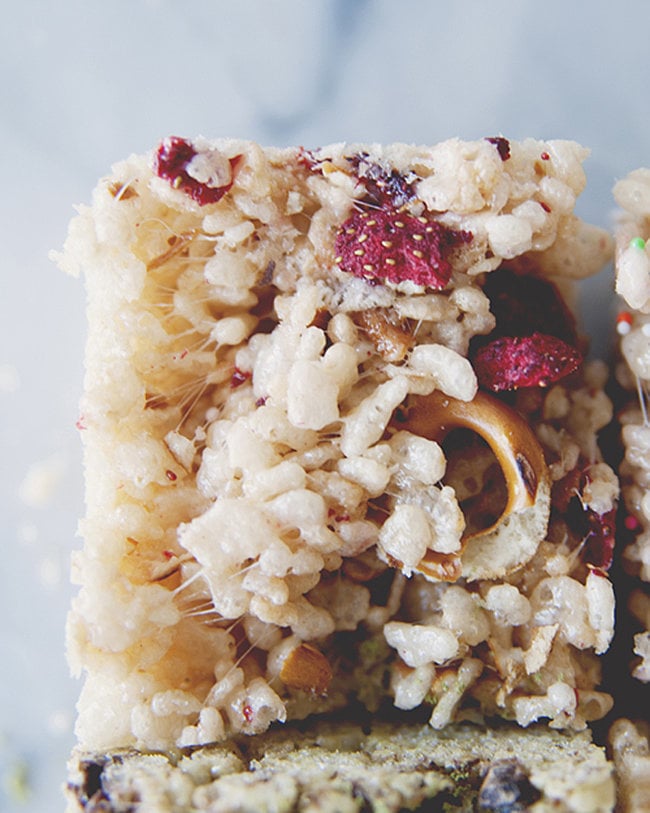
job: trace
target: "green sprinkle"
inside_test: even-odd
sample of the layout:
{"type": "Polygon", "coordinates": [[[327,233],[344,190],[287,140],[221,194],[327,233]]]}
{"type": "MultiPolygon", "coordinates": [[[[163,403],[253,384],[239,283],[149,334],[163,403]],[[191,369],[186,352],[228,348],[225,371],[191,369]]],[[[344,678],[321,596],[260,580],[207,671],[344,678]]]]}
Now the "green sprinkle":
{"type": "Polygon", "coordinates": [[[641,250],[645,250],[645,242],[643,238],[639,237],[634,237],[630,243],[630,247],[635,248],[641,250]]]}

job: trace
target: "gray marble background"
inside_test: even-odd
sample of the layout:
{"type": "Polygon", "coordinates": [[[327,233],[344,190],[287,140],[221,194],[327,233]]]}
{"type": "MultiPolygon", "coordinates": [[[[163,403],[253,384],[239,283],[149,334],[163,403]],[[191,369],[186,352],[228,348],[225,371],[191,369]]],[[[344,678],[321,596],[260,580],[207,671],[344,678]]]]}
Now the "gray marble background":
{"type": "MultiPolygon", "coordinates": [[[[650,6],[643,0],[616,3],[518,0],[435,2],[420,0],[184,0],[0,0],[0,34],[0,207],[0,403],[2,542],[0,565],[0,811],[60,811],[65,759],[73,741],[72,726],[77,685],[69,679],[62,651],[66,607],[69,601],[68,562],[83,505],[79,441],[74,427],[83,372],[84,298],[81,284],[57,271],[48,258],[48,249],[61,247],[74,204],[88,201],[94,181],[127,153],[147,150],[166,134],[249,137],[265,144],[314,146],[340,140],[431,142],[453,136],[570,137],[590,146],[589,185],[579,204],[579,214],[601,225],[611,224],[613,182],[637,166],[650,164],[650,120],[648,103],[650,6]]],[[[595,333],[596,352],[605,351],[611,307],[611,275],[606,273],[591,284],[586,299],[589,326],[595,333]]]]}

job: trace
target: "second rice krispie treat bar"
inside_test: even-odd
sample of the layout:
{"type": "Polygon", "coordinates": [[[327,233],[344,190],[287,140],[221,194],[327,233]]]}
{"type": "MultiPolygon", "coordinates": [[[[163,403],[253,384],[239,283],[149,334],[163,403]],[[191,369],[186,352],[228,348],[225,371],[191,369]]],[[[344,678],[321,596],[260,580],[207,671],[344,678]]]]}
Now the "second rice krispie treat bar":
{"type": "Polygon", "coordinates": [[[616,290],[621,298],[623,308],[617,316],[621,362],[617,370],[617,378],[629,395],[620,415],[624,456],[620,469],[623,497],[629,514],[625,522],[633,539],[623,552],[626,567],[638,581],[629,599],[628,605],[640,628],[634,637],[633,651],[637,657],[633,666],[633,676],[643,682],[650,682],[650,590],[645,586],[650,580],[650,422],[648,414],[648,388],[650,384],[650,247],[646,243],[650,238],[650,169],[637,169],[615,185],[614,194],[621,211],[616,233],[616,290]]]}
{"type": "Polygon", "coordinates": [[[85,749],[189,747],[267,730],[271,724],[358,703],[373,713],[387,702],[404,711],[421,708],[436,730],[456,720],[503,716],[525,726],[542,719],[555,728],[579,729],[608,713],[613,700],[599,689],[600,659],[613,635],[614,599],[610,578],[618,481],[598,449],[597,434],[613,417],[602,363],[585,361],[586,348],[572,311],[576,284],[601,268],[611,254],[610,238],[574,215],[574,201],[585,185],[583,147],[568,141],[453,140],[432,146],[338,144],[316,150],[266,149],[245,141],[173,138],[114,167],[73,222],[60,264],[86,279],[89,323],[86,384],[79,424],[86,449],[87,509],[74,573],[80,588],[69,618],[68,651],[75,672],[85,675],[76,734],[85,749]]]}

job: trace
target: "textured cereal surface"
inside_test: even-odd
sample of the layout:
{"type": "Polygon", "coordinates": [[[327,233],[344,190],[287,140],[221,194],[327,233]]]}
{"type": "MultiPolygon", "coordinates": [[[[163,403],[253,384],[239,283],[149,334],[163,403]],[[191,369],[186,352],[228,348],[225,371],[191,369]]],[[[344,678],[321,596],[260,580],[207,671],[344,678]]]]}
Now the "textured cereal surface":
{"type": "Polygon", "coordinates": [[[339,144],[317,150],[267,149],[242,141],[170,140],[150,155],[132,157],[114,168],[73,222],[60,263],[69,273],[82,274],[88,293],[87,375],[79,422],[85,450],[87,509],[73,575],[80,586],[68,623],[68,654],[75,673],[85,676],[76,731],[82,746],[95,749],[187,747],[265,732],[272,723],[342,707],[355,698],[373,712],[387,702],[405,711],[423,706],[436,730],[465,717],[500,715],[524,725],[543,719],[554,728],[581,729],[611,708],[611,698],[599,689],[599,655],[607,650],[613,633],[614,596],[607,574],[618,481],[599,453],[597,434],[613,417],[602,363],[584,363],[571,376],[548,364],[537,385],[499,395],[486,392],[472,362],[478,345],[535,321],[534,330],[581,349],[571,310],[579,280],[599,270],[610,254],[609,237],[575,217],[573,206],[584,185],[584,149],[573,142],[507,141],[499,138],[425,146],[339,144]],[[540,310],[515,286],[522,278],[534,280],[552,304],[540,310]]]}

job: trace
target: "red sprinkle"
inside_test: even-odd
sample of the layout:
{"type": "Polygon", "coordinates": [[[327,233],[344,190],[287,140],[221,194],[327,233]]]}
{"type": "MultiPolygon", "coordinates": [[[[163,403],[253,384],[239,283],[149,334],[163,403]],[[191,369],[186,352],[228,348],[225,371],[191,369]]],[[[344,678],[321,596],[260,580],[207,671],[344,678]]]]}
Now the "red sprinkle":
{"type": "Polygon", "coordinates": [[[542,152],[540,156],[540,158],[545,161],[551,160],[550,159],[550,155],[546,152],[542,152]]]}
{"type": "Polygon", "coordinates": [[[383,209],[375,211],[356,212],[342,224],[337,234],[335,244],[337,256],[336,261],[342,270],[372,282],[389,281],[395,283],[409,281],[435,289],[442,289],[448,284],[453,269],[448,258],[454,248],[473,239],[471,233],[464,231],[455,231],[435,221],[383,209]]]}
{"type": "Polygon", "coordinates": [[[246,721],[250,723],[252,721],[254,714],[252,707],[246,703],[242,710],[244,718],[245,716],[246,721]]]}
{"type": "Polygon", "coordinates": [[[549,213],[552,211],[550,206],[545,202],[543,201],[539,201],[540,206],[542,207],[545,212],[549,213]]]}
{"type": "Polygon", "coordinates": [[[173,551],[169,550],[163,550],[162,555],[163,555],[165,559],[169,560],[175,557],[176,554],[173,551]]]}
{"type": "Polygon", "coordinates": [[[81,415],[83,416],[79,416],[79,417],[75,423],[75,428],[76,426],[77,430],[82,431],[87,429],[87,425],[85,423],[85,416],[81,415]]]}
{"type": "Polygon", "coordinates": [[[236,170],[242,157],[241,155],[230,159],[232,179],[228,184],[216,187],[210,186],[194,178],[188,173],[187,168],[194,157],[198,154],[192,143],[180,137],[172,136],[162,141],[157,150],[154,159],[153,170],[159,177],[168,181],[173,187],[181,190],[201,206],[218,202],[232,187],[236,170]]]}
{"type": "Polygon", "coordinates": [[[474,366],[479,381],[482,387],[497,392],[517,389],[523,387],[546,387],[575,371],[583,360],[580,352],[555,336],[536,332],[529,336],[498,338],[482,347],[475,353],[474,366]]]}
{"type": "Polygon", "coordinates": [[[640,526],[638,519],[634,515],[628,514],[624,520],[624,524],[625,528],[629,531],[636,531],[640,526]]]}
{"type": "Polygon", "coordinates": [[[167,469],[165,473],[168,480],[172,481],[172,482],[177,480],[177,476],[175,472],[171,470],[167,469]]]}
{"type": "Polygon", "coordinates": [[[624,311],[618,314],[616,318],[616,330],[619,335],[623,336],[628,334],[632,330],[633,318],[630,312],[624,311]]]}

